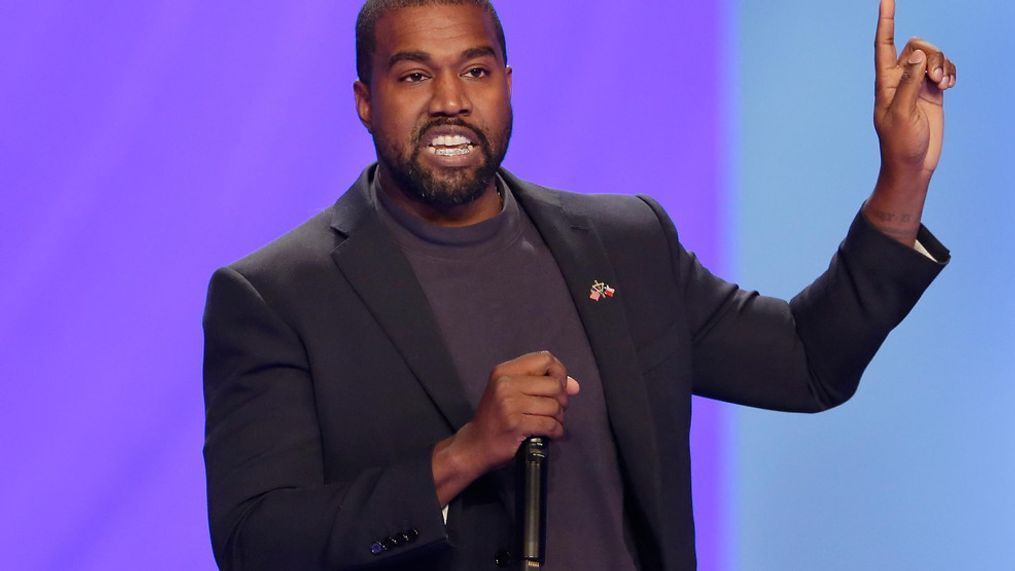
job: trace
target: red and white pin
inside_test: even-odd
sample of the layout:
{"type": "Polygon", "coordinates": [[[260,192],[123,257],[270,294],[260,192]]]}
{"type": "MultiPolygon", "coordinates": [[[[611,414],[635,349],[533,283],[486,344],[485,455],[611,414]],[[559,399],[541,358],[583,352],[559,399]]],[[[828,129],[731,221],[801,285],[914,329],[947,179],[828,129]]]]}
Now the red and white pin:
{"type": "Polygon", "coordinates": [[[605,298],[610,298],[614,296],[616,291],[615,289],[604,282],[597,280],[595,280],[591,288],[589,298],[594,301],[598,302],[605,298]]]}

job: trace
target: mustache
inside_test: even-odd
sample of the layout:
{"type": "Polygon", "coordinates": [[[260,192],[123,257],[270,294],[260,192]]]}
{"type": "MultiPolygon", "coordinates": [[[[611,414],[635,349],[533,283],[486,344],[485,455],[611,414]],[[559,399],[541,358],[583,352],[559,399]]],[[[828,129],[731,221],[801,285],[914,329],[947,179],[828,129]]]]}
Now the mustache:
{"type": "Polygon", "coordinates": [[[422,141],[427,132],[434,128],[448,126],[461,127],[470,130],[475,136],[483,149],[490,149],[489,141],[485,133],[480,129],[459,118],[437,118],[421,126],[417,131],[413,138],[413,145],[418,147],[422,141]]]}

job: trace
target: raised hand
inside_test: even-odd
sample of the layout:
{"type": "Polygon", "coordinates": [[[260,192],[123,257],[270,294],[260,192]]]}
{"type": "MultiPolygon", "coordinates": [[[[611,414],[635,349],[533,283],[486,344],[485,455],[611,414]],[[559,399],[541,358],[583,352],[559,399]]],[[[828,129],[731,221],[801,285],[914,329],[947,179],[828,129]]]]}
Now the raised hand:
{"type": "Polygon", "coordinates": [[[880,142],[882,164],[876,189],[864,208],[865,215],[878,228],[895,239],[912,246],[916,238],[929,181],[940,160],[944,128],[944,91],[955,85],[957,76],[956,66],[935,45],[918,38],[911,39],[899,54],[894,44],[895,0],[881,0],[875,45],[875,60],[876,74],[874,123],[880,142]]]}

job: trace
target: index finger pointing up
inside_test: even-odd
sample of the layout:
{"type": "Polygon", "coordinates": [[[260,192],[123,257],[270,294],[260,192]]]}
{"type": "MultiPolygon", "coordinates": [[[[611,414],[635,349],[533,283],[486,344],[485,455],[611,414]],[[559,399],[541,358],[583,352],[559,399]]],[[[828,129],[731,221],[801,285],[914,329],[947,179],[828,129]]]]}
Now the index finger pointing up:
{"type": "Polygon", "coordinates": [[[876,71],[881,72],[896,66],[898,57],[894,42],[895,14],[895,0],[881,0],[875,42],[875,57],[876,71]]]}

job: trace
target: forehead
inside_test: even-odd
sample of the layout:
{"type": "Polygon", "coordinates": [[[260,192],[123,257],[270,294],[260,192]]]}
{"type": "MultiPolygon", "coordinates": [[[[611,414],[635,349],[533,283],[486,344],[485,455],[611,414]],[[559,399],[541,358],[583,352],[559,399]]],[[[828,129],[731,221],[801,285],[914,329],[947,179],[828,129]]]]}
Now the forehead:
{"type": "Polygon", "coordinates": [[[393,9],[386,13],[378,20],[375,28],[376,48],[374,56],[386,60],[393,54],[401,52],[426,52],[436,57],[456,55],[467,49],[486,46],[492,47],[503,62],[503,58],[492,18],[486,10],[476,5],[465,4],[461,5],[432,5],[393,9]]]}

